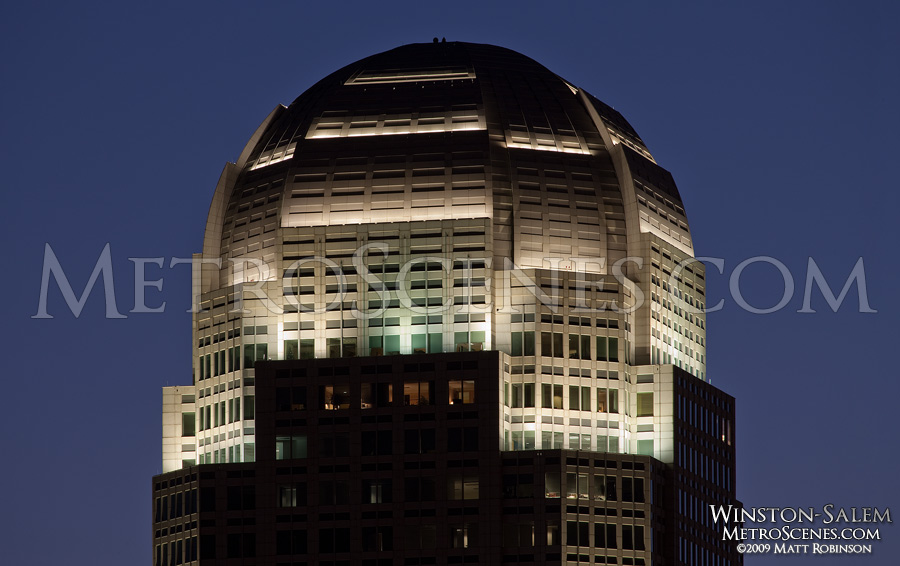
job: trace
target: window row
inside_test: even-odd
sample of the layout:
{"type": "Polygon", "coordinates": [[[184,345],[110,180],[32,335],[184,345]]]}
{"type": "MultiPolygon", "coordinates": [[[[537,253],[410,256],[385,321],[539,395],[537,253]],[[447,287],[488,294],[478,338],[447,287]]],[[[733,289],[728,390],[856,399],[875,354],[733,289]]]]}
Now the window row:
{"type": "Polygon", "coordinates": [[[555,332],[541,332],[541,355],[546,356],[572,359],[591,360],[614,362],[619,362],[619,338],[608,336],[595,336],[595,346],[592,358],[592,344],[591,335],[568,334],[568,343],[564,345],[564,334],[555,332]]]}
{"type": "MultiPolygon", "coordinates": [[[[328,410],[343,410],[355,406],[365,409],[380,407],[387,407],[399,404],[406,406],[421,406],[436,405],[442,402],[441,397],[446,394],[446,404],[475,404],[475,380],[448,380],[446,393],[437,394],[436,381],[406,381],[402,383],[402,395],[395,396],[395,383],[360,383],[359,397],[351,393],[350,384],[322,385],[318,387],[318,395],[315,401],[317,408],[328,410]]],[[[301,386],[276,388],[276,411],[303,411],[309,407],[309,401],[307,387],[301,386]]]]}
{"type": "MultiPolygon", "coordinates": [[[[360,432],[361,456],[391,455],[395,452],[393,430],[380,430],[374,431],[366,430],[360,432]]],[[[425,454],[434,453],[437,448],[437,438],[436,428],[403,430],[403,454],[425,454]]],[[[479,451],[479,436],[477,427],[454,427],[446,429],[446,452],[479,451]]],[[[301,459],[307,458],[309,454],[308,435],[277,436],[275,446],[275,460],[301,459]]],[[[332,435],[320,435],[316,436],[317,454],[321,457],[349,457],[351,453],[350,433],[339,433],[332,435]]]]}
{"type": "MultiPolygon", "coordinates": [[[[199,430],[202,431],[227,424],[238,422],[242,420],[253,420],[255,416],[255,396],[244,396],[243,413],[242,411],[241,397],[236,397],[198,408],[199,417],[199,430]]],[[[182,417],[183,429],[182,436],[194,436],[194,413],[183,413],[182,417]]]]}
{"type": "MultiPolygon", "coordinates": [[[[546,409],[564,409],[582,411],[593,411],[614,414],[619,413],[619,390],[608,388],[596,388],[596,404],[592,404],[592,388],[588,386],[581,386],[571,385],[567,387],[561,384],[541,383],[540,388],[540,407],[546,409]],[[564,392],[568,388],[568,404],[565,403],[564,392]]],[[[504,388],[504,405],[513,408],[536,408],[535,394],[538,389],[536,383],[505,383],[504,388]]],[[[654,392],[640,392],[636,394],[637,406],[637,417],[654,416],[654,392]]]]}
{"type": "MultiPolygon", "coordinates": [[[[359,504],[367,504],[392,503],[397,495],[407,502],[420,502],[437,501],[440,487],[444,489],[444,497],[448,500],[474,500],[479,498],[479,479],[473,475],[459,474],[449,477],[445,483],[433,477],[405,477],[396,494],[393,480],[389,478],[360,480],[359,504]]],[[[315,493],[319,505],[344,505],[358,502],[351,500],[351,480],[322,480],[310,486],[309,493],[315,493]]],[[[276,505],[280,508],[306,507],[309,499],[307,483],[302,482],[278,485],[276,505]]]]}
{"type": "MultiPolygon", "coordinates": [[[[509,431],[505,432],[504,449],[516,451],[541,449],[548,450],[552,449],[589,450],[600,452],[620,453],[619,436],[596,435],[596,445],[592,445],[593,435],[586,433],[541,431],[541,447],[536,446],[536,431],[512,431],[511,437],[509,431]]],[[[652,450],[646,455],[652,455],[652,450]]]]}

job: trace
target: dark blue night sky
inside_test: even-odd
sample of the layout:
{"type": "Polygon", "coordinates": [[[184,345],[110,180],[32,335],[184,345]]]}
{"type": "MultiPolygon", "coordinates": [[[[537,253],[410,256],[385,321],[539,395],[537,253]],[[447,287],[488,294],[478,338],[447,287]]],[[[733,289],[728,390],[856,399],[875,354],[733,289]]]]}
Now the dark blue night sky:
{"type": "MultiPolygon", "coordinates": [[[[168,263],[200,251],[207,210],[223,164],[236,159],[248,138],[276,103],[287,104],[321,77],[356,59],[406,43],[429,42],[434,37],[501,45],[526,54],[625,114],[661,164],[673,173],[686,205],[698,255],[724,258],[724,275],[709,267],[709,305],[725,299],[724,309],[708,316],[708,374],[713,384],[737,397],[738,495],[746,506],[875,506],[900,515],[898,432],[898,298],[898,160],[900,121],[900,8],[887,2],[702,2],[688,8],[661,3],[418,2],[329,3],[324,9],[300,2],[5,3],[0,20],[0,78],[3,238],[8,243],[2,290],[7,310],[3,318],[2,511],[0,538],[3,564],[139,564],[151,561],[150,477],[160,471],[161,386],[191,382],[189,268],[168,263]],[[37,320],[44,246],[49,243],[79,295],[106,243],[112,253],[119,320],[106,319],[99,285],[75,319],[55,285],[49,295],[50,320],[37,320]],[[729,278],[742,260],[769,255],[787,266],[796,287],[785,309],[766,315],[747,313],[729,293],[729,278]],[[858,259],[863,257],[871,313],[861,313],[855,285],[835,314],[817,289],[812,296],[813,313],[800,313],[810,256],[837,294],[858,259]],[[166,306],[163,314],[130,313],[135,303],[133,257],[162,257],[165,268],[147,265],[147,279],[164,279],[163,291],[147,288],[147,306],[166,306]]],[[[883,525],[872,556],[747,557],[746,564],[895,564],[900,550],[900,526],[883,525]]],[[[775,266],[755,263],[739,277],[743,299],[759,308],[778,304],[786,285],[775,266]]]]}

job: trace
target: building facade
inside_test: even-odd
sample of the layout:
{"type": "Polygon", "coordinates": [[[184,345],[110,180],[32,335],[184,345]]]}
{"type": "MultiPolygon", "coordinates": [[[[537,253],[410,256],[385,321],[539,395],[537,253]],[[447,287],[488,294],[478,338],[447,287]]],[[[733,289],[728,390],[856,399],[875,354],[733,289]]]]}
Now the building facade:
{"type": "Polygon", "coordinates": [[[404,46],[351,64],[317,83],[288,106],[275,108],[251,138],[237,162],[226,164],[212,200],[201,253],[195,257],[194,372],[192,384],[163,389],[163,474],[154,478],[154,564],[436,564],[473,563],[736,564],[741,558],[713,529],[707,505],[735,503],[734,400],[709,384],[706,375],[703,265],[693,262],[693,244],[679,191],[627,121],[610,107],[519,53],[488,45],[437,42],[404,46]]]}

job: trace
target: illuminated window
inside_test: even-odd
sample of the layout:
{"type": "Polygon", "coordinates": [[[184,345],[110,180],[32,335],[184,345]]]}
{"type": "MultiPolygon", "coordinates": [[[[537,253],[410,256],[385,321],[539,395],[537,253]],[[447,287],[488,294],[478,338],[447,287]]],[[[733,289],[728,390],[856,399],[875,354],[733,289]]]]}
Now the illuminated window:
{"type": "Polygon", "coordinates": [[[320,386],[320,407],[327,410],[350,409],[350,396],[349,385],[343,384],[344,385],[324,386],[320,386]]]}
{"type": "Polygon", "coordinates": [[[449,388],[449,404],[471,404],[475,402],[475,391],[474,380],[452,380],[448,382],[449,388]]]}
{"type": "Polygon", "coordinates": [[[636,416],[639,417],[653,416],[654,412],[653,404],[654,405],[653,392],[641,392],[637,394],[637,412],[636,416]]]}
{"type": "Polygon", "coordinates": [[[404,382],[404,405],[410,406],[427,405],[433,404],[435,398],[434,393],[435,384],[433,380],[426,382],[404,382]]]}

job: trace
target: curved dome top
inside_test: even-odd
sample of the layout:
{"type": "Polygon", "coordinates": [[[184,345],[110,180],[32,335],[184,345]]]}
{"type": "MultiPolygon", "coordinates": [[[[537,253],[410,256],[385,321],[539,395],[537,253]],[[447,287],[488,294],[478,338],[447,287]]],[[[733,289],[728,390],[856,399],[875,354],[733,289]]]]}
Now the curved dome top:
{"type": "Polygon", "coordinates": [[[521,260],[525,249],[535,257],[567,252],[612,257],[625,254],[630,233],[655,232],[691,254],[691,242],[681,199],[670,174],[658,165],[636,132],[618,112],[524,55],[496,46],[456,42],[410,44],[357,61],[325,77],[287,106],[274,109],[250,139],[236,164],[227,166],[216,192],[207,225],[203,255],[226,258],[252,254],[275,239],[275,229],[321,226],[489,218],[497,233],[508,233],[508,245],[495,247],[496,252],[521,260]],[[560,243],[528,243],[541,219],[559,224],[560,243]],[[639,201],[647,208],[638,214],[639,201]]]}

